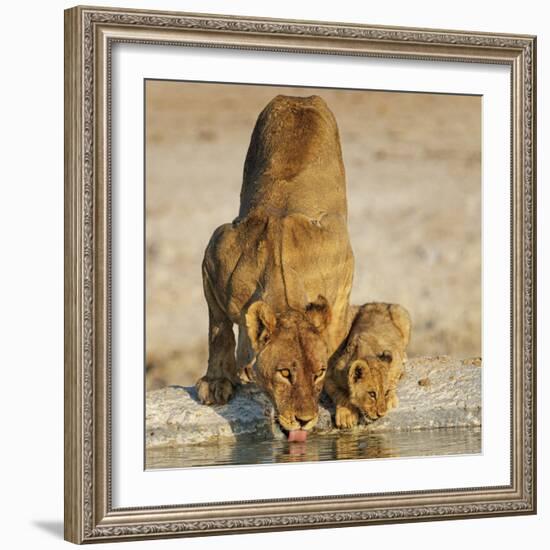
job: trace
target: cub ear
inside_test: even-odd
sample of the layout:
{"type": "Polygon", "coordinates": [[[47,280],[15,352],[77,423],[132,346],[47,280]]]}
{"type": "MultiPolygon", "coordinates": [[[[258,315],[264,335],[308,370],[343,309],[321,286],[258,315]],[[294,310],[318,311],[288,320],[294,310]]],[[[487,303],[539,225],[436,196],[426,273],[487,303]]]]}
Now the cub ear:
{"type": "Polygon", "coordinates": [[[396,304],[392,304],[389,308],[389,312],[393,323],[396,327],[402,334],[405,348],[407,347],[410,341],[411,329],[411,321],[410,316],[408,312],[405,308],[400,305],[396,304]]]}
{"type": "Polygon", "coordinates": [[[327,327],[331,319],[331,310],[327,300],[323,295],[319,295],[315,301],[310,303],[306,307],[306,316],[311,324],[320,332],[323,332],[327,327]]]}
{"type": "Polygon", "coordinates": [[[261,301],[257,301],[250,305],[245,316],[248,335],[251,341],[253,348],[257,353],[260,350],[269,342],[276,327],[277,321],[275,314],[269,305],[265,302],[261,301]]]}
{"type": "Polygon", "coordinates": [[[359,359],[352,362],[349,368],[348,375],[348,381],[350,385],[355,384],[362,380],[366,375],[367,369],[367,365],[365,361],[359,359]]]}

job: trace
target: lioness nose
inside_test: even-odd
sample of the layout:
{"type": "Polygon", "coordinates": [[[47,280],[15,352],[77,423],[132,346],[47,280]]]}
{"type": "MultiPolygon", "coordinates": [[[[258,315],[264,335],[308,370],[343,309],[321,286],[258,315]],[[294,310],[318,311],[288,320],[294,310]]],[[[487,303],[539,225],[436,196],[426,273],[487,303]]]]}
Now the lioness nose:
{"type": "Polygon", "coordinates": [[[310,416],[308,417],[296,417],[296,420],[302,427],[308,424],[314,417],[315,416],[310,416]]]}

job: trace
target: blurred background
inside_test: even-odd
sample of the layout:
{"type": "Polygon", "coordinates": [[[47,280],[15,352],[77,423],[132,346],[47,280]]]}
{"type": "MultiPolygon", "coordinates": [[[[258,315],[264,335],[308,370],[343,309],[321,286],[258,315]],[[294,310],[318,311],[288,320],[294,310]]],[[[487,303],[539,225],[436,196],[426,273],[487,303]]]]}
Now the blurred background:
{"type": "Polygon", "coordinates": [[[177,82],[146,81],[146,345],[147,389],[173,384],[191,385],[206,371],[208,316],[202,290],[201,263],[206,245],[215,227],[233,220],[238,212],[243,164],[253,126],[260,111],[277,94],[305,96],[315,94],[325,98],[339,125],[348,187],[349,228],[356,264],[352,303],[379,301],[400,303],[410,311],[413,331],[408,355],[452,355],[460,358],[481,356],[481,98],[470,96],[177,82]]]}

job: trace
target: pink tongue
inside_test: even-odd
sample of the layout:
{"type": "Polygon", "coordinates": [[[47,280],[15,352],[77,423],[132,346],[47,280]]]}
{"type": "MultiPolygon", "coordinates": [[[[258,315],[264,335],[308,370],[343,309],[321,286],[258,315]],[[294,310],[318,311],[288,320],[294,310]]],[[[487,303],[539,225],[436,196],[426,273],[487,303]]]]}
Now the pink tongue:
{"type": "Polygon", "coordinates": [[[306,441],[307,437],[307,432],[306,430],[302,430],[296,429],[298,430],[292,430],[288,432],[288,441],[291,442],[302,442],[306,441]]]}

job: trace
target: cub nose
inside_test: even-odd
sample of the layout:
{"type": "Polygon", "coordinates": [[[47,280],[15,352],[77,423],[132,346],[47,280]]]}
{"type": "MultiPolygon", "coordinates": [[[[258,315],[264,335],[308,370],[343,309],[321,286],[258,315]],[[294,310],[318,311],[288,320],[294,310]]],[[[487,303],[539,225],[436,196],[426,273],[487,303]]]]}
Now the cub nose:
{"type": "Polygon", "coordinates": [[[308,417],[302,416],[304,417],[296,417],[296,420],[300,425],[302,427],[306,425],[312,420],[313,420],[314,416],[310,416],[308,417]]]}

